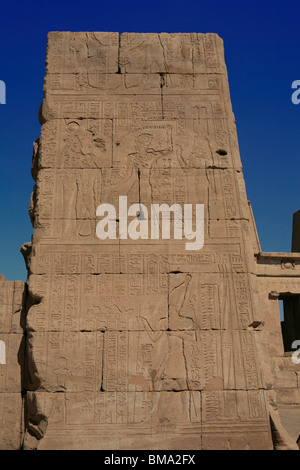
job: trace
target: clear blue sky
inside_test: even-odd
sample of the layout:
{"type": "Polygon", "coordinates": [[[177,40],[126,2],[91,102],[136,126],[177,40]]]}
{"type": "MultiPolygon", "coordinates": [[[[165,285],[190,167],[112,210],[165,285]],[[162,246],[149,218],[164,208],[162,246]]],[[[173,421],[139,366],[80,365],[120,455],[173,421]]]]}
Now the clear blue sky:
{"type": "Polygon", "coordinates": [[[291,85],[294,80],[300,80],[300,1],[243,1],[217,0],[213,1],[191,0],[138,1],[126,0],[76,2],[76,1],[34,1],[1,2],[0,13],[0,80],[5,81],[7,89],[7,105],[0,105],[0,199],[1,223],[0,272],[10,280],[26,279],[25,265],[19,250],[21,245],[31,238],[32,230],[28,214],[28,206],[33,184],[30,172],[33,141],[39,137],[38,111],[42,98],[47,32],[52,31],[181,32],[214,32],[219,34],[224,40],[232,103],[237,123],[240,149],[248,197],[252,204],[263,251],[291,251],[292,214],[300,208],[300,105],[293,105],[291,99],[292,92],[291,85]]]}

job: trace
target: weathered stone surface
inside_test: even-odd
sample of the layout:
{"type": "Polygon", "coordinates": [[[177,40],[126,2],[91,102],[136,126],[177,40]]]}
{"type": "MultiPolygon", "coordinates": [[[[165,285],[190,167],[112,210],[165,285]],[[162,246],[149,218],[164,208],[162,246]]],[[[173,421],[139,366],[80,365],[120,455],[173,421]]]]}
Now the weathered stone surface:
{"type": "Polygon", "coordinates": [[[22,398],[20,393],[0,393],[0,414],[1,418],[0,437],[0,450],[19,450],[22,444],[23,424],[22,411],[23,413],[22,404],[22,398]]]}
{"type": "Polygon", "coordinates": [[[29,431],[25,439],[25,449],[78,449],[80,440],[80,448],[89,450],[138,449],[174,449],[179,439],[181,449],[192,449],[196,450],[201,448],[201,397],[200,392],[191,392],[187,391],[174,393],[164,392],[126,392],[45,393],[27,392],[27,401],[29,409],[38,410],[40,421],[34,421],[35,413],[29,418],[29,431]],[[35,439],[35,434],[39,439],[35,439]]]}
{"type": "MultiPolygon", "coordinates": [[[[266,347],[261,348],[262,356],[266,362],[272,375],[273,386],[277,393],[277,401],[279,404],[292,405],[300,405],[299,384],[297,377],[297,373],[299,369],[299,364],[295,363],[299,358],[299,352],[293,360],[292,355],[300,346],[293,346],[293,341],[299,339],[299,329],[296,328],[296,324],[293,325],[294,336],[284,335],[283,323],[280,318],[279,301],[281,298],[284,304],[287,299],[296,299],[295,306],[299,297],[300,289],[299,275],[300,273],[300,261],[299,256],[295,253],[261,253],[257,258],[256,270],[257,276],[253,282],[254,296],[256,307],[262,312],[261,321],[264,328],[265,343],[266,347]]],[[[285,308],[284,320],[287,321],[286,314],[289,310],[285,308]]],[[[298,312],[290,312],[294,315],[298,312]]]]}
{"type": "Polygon", "coordinates": [[[110,32],[49,32],[48,37],[46,69],[46,73],[85,73],[88,71],[94,73],[118,73],[118,51],[119,37],[118,33],[110,32]]]}
{"type": "Polygon", "coordinates": [[[53,332],[47,332],[29,333],[27,339],[28,371],[26,388],[30,389],[54,392],[61,392],[94,391],[101,390],[102,385],[103,341],[103,333],[90,331],[72,332],[55,331],[53,332]]]}
{"type": "Polygon", "coordinates": [[[239,449],[246,450],[256,449],[261,450],[270,450],[270,428],[267,420],[269,412],[266,406],[266,396],[264,391],[225,391],[203,392],[202,397],[202,449],[209,450],[235,450],[239,449]]]}
{"type": "Polygon", "coordinates": [[[223,55],[223,42],[216,34],[200,34],[196,33],[188,34],[171,34],[163,33],[159,34],[131,33],[124,33],[121,35],[120,48],[120,67],[122,73],[196,73],[209,71],[215,73],[226,73],[223,55]]]}
{"type": "MultiPolygon", "coordinates": [[[[255,263],[249,247],[255,245],[251,211],[247,201],[237,144],[235,125],[230,103],[222,40],[213,34],[121,34],[119,45],[115,33],[51,33],[48,38],[47,69],[41,119],[43,123],[40,139],[34,145],[32,174],[36,181],[30,206],[30,213],[34,228],[33,242],[26,258],[29,270],[28,289],[32,302],[27,314],[27,406],[29,411],[25,441],[26,448],[152,448],[209,448],[213,446],[239,448],[272,448],[266,398],[262,390],[268,387],[258,357],[257,342],[259,331],[252,331],[258,317],[251,295],[255,263]],[[128,207],[135,203],[145,214],[151,204],[177,204],[183,215],[186,205],[204,204],[204,245],[201,250],[187,251],[184,225],[172,220],[170,224],[170,238],[152,238],[136,239],[124,234],[124,219],[122,213],[115,213],[116,226],[123,235],[102,241],[96,237],[96,206],[106,203],[119,207],[119,196],[126,196],[128,207]],[[220,408],[216,418],[232,419],[224,428],[225,441],[210,433],[214,426],[211,416],[212,399],[220,408]],[[240,439],[240,421],[248,438],[240,439]],[[109,443],[99,435],[114,436],[109,443]],[[79,444],[77,425],[82,435],[79,444]]],[[[195,224],[196,215],[193,209],[185,219],[195,224]]]]}
{"type": "MultiPolygon", "coordinates": [[[[34,228],[33,244],[27,257],[29,271],[28,288],[32,301],[27,316],[27,391],[28,420],[25,448],[88,448],[210,448],[220,437],[211,435],[209,407],[213,400],[222,409],[215,419],[231,417],[231,424],[224,430],[226,441],[219,440],[218,447],[246,448],[272,448],[265,393],[261,392],[267,385],[258,357],[256,332],[252,331],[257,315],[251,295],[254,258],[248,247],[253,245],[252,216],[246,197],[229,94],[222,40],[213,34],[121,34],[119,46],[115,33],[50,33],[48,41],[47,70],[41,119],[43,123],[40,139],[34,145],[32,174],[36,182],[30,206],[30,213],[34,228]],[[96,236],[96,207],[105,203],[118,207],[120,196],[126,196],[128,206],[135,204],[144,211],[152,204],[177,204],[183,214],[186,204],[204,204],[204,245],[200,251],[187,251],[184,227],[172,220],[170,224],[170,240],[162,237],[146,239],[125,237],[123,214],[115,213],[116,225],[123,236],[101,241],[96,236]],[[76,426],[86,426],[87,436],[92,435],[93,445],[82,439],[78,445],[76,426]],[[240,440],[239,425],[241,419],[248,439],[240,440]],[[110,443],[99,438],[101,434],[115,435],[110,443]],[[200,416],[206,416],[205,428],[201,427],[200,416]],[[56,439],[56,433],[61,433],[60,443],[56,439]],[[136,438],[142,429],[143,439],[136,438]],[[40,421],[34,418],[37,409],[40,421]],[[257,439],[258,428],[262,437],[257,439]]],[[[185,220],[196,223],[195,212],[191,211],[185,220]]]]}
{"type": "Polygon", "coordinates": [[[294,440],[294,441],[298,441],[299,433],[300,411],[298,407],[279,407],[278,410],[282,423],[282,424],[287,431],[294,440]]]}
{"type": "Polygon", "coordinates": [[[51,32],[48,37],[44,99],[40,112],[41,136],[33,145],[32,176],[35,181],[29,211],[34,230],[32,241],[22,246],[28,272],[26,302],[23,283],[9,283],[0,277],[0,341],[7,346],[7,364],[0,364],[0,406],[7,431],[0,429],[0,447],[34,449],[154,449],[296,449],[297,426],[282,425],[277,406],[299,409],[300,366],[292,362],[292,352],[285,349],[299,331],[297,311],[300,295],[300,257],[295,249],[298,229],[294,224],[293,253],[262,253],[251,207],[247,199],[228,84],[222,40],[215,34],[171,34],[83,32],[51,32]],[[169,229],[160,221],[157,237],[153,236],[151,205],[174,204],[169,229]],[[99,239],[97,229],[101,215],[96,213],[100,204],[110,204],[115,209],[107,217],[116,236],[99,239]],[[196,204],[204,204],[203,244],[187,247],[188,238],[197,225],[196,204]],[[285,320],[281,323],[278,302],[285,301],[285,320]],[[120,197],[127,198],[126,215],[121,209],[120,197]],[[26,311],[26,349],[22,337],[26,311]]]}
{"type": "Polygon", "coordinates": [[[25,314],[24,310],[26,290],[25,287],[25,283],[21,281],[6,281],[3,275],[3,280],[0,278],[0,333],[18,333],[22,334],[25,326],[25,314]]]}
{"type": "Polygon", "coordinates": [[[0,450],[16,450],[21,449],[24,423],[22,414],[23,406],[22,396],[25,355],[25,339],[23,335],[25,324],[25,298],[26,290],[24,282],[18,281],[8,281],[1,274],[0,283],[0,414],[1,418],[0,435],[0,450]]]}
{"type": "Polygon", "coordinates": [[[5,345],[5,364],[0,364],[0,392],[20,392],[21,394],[22,388],[21,380],[24,366],[24,342],[23,335],[19,334],[0,334],[0,342],[5,345]]]}

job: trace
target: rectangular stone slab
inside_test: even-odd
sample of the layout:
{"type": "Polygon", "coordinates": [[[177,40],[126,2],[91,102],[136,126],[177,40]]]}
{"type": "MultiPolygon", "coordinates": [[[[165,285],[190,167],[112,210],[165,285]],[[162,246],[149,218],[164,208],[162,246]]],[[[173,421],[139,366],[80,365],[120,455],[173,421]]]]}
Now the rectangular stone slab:
{"type": "MultiPolygon", "coordinates": [[[[48,416],[48,424],[35,424],[33,415],[29,426],[36,430],[42,435],[38,445],[38,449],[91,449],[95,450],[120,449],[142,449],[146,450],[149,446],[153,449],[176,449],[176,442],[180,439],[182,449],[201,449],[201,399],[200,392],[185,392],[171,394],[167,392],[107,393],[56,393],[28,392],[26,397],[30,420],[30,410],[34,411],[38,408],[40,416],[48,416]]],[[[25,449],[32,449],[34,441],[28,433],[25,440],[25,449]]]]}
{"type": "Polygon", "coordinates": [[[22,443],[23,424],[22,415],[23,409],[22,402],[22,398],[20,393],[0,393],[0,414],[1,418],[0,435],[0,450],[20,450],[22,443]]]}
{"type": "Polygon", "coordinates": [[[34,143],[32,174],[36,182],[31,199],[30,214],[34,229],[32,244],[27,247],[28,283],[27,341],[26,430],[24,445],[25,449],[159,449],[272,448],[266,390],[272,387],[272,377],[265,373],[263,322],[259,307],[253,300],[256,285],[253,278],[256,268],[253,247],[258,245],[251,210],[247,200],[238,147],[235,122],[231,106],[222,40],[216,34],[96,33],[53,32],[49,34],[43,104],[39,116],[42,127],[40,140],[34,143]],[[138,226],[146,220],[151,204],[178,204],[176,220],[170,222],[171,229],[178,229],[177,235],[164,238],[161,226],[158,237],[138,238],[138,226]],[[185,221],[196,224],[196,204],[204,204],[203,245],[194,250],[186,244],[192,230],[179,225],[181,212],[186,210],[185,203],[194,206],[185,221]],[[98,237],[99,217],[95,210],[102,204],[112,204],[114,210],[107,211],[109,222],[120,232],[104,240],[98,237]],[[135,204],[137,218],[126,239],[124,216],[117,211],[120,196],[127,196],[128,207],[135,204]]]}

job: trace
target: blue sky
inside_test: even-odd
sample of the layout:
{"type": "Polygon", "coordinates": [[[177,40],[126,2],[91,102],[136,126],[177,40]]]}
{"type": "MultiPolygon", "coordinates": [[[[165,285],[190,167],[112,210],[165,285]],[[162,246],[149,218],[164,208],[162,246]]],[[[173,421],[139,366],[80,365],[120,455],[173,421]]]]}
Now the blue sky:
{"type": "Polygon", "coordinates": [[[0,272],[10,280],[26,279],[25,265],[19,250],[24,242],[30,241],[32,230],[28,214],[28,206],[33,184],[30,172],[33,141],[39,137],[38,109],[41,105],[46,51],[46,34],[52,31],[182,32],[216,32],[223,38],[233,107],[237,123],[239,143],[248,198],[251,201],[263,251],[291,251],[292,214],[300,208],[300,105],[291,104],[292,82],[300,79],[300,36],[299,31],[300,1],[228,1],[176,0],[152,1],[114,0],[110,2],[94,1],[83,2],[54,0],[45,2],[41,0],[24,2],[17,1],[1,3],[0,22],[0,80],[5,81],[7,89],[7,104],[0,106],[0,208],[1,212],[0,247],[0,272]]]}

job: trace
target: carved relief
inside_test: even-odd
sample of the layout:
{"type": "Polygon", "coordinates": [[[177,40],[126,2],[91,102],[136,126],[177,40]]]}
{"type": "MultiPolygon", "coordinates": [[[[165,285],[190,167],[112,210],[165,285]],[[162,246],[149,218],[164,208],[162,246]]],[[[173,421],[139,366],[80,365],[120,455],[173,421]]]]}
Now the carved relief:
{"type": "MultiPolygon", "coordinates": [[[[163,444],[165,449],[228,448],[271,448],[265,393],[266,385],[258,354],[250,273],[254,262],[249,240],[250,214],[242,174],[221,39],[214,34],[137,34],[56,32],[49,35],[44,100],[40,115],[42,124],[41,137],[34,145],[33,174],[36,181],[30,204],[34,233],[28,261],[29,270],[28,289],[30,298],[26,321],[27,335],[26,430],[24,448],[159,449],[163,444]],[[118,211],[119,196],[127,196],[127,205],[174,204],[204,204],[204,247],[189,253],[183,240],[114,238],[103,241],[96,237],[96,208],[102,203],[113,204],[118,211]]],[[[282,263],[281,271],[297,271],[288,263],[282,263]]],[[[113,220],[119,228],[123,223],[117,210],[113,220]]],[[[3,307],[0,322],[7,326],[6,311],[3,307]]],[[[195,223],[194,206],[189,218],[195,223]]],[[[0,296],[7,296],[0,283],[0,296]]]]}

